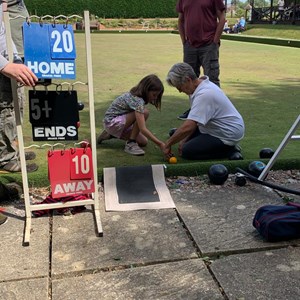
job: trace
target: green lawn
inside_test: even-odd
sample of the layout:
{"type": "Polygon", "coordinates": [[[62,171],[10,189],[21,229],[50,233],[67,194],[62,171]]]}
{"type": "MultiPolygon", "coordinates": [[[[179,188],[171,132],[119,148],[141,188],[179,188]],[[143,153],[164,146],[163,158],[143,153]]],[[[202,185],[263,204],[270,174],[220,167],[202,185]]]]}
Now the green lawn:
{"type": "MultiPolygon", "coordinates": [[[[264,147],[276,148],[300,112],[299,67],[299,49],[224,40],[220,49],[221,77],[221,84],[223,89],[244,117],[246,128],[246,134],[241,143],[245,162],[258,158],[259,150],[264,147]]],[[[95,110],[97,129],[98,134],[102,129],[102,118],[107,107],[115,97],[131,88],[144,76],[151,73],[155,73],[164,81],[169,68],[175,63],[182,61],[182,49],[179,36],[175,34],[123,34],[92,34],[92,51],[94,82],[95,110]]],[[[151,113],[148,126],[160,139],[167,140],[169,128],[181,126],[182,121],[177,120],[177,115],[181,113],[188,108],[188,99],[186,95],[180,93],[175,89],[166,85],[160,113],[150,106],[151,113]]],[[[145,150],[147,155],[141,157],[130,156],[123,151],[124,142],[115,139],[105,142],[97,148],[99,175],[104,167],[163,163],[161,152],[151,141],[145,150]]],[[[29,179],[32,185],[47,185],[47,167],[46,150],[37,149],[37,162],[40,166],[39,171],[29,175],[29,179]]],[[[76,34],[77,60],[77,80],[87,82],[84,39],[84,34],[76,34]]],[[[86,103],[86,107],[80,114],[81,121],[80,134],[80,139],[89,138],[90,132],[86,87],[77,85],[78,98],[86,103]]],[[[284,159],[299,158],[299,146],[294,142],[289,144],[280,157],[284,159]]],[[[31,137],[31,127],[28,120],[28,111],[23,128],[25,146],[32,144],[31,137]]],[[[170,167],[176,170],[187,168],[192,164],[178,157],[178,164],[170,167]]],[[[205,163],[193,162],[194,166],[200,166],[205,163]]],[[[174,146],[174,153],[177,154],[177,148],[174,146]]]]}
{"type": "Polygon", "coordinates": [[[276,25],[268,24],[250,24],[248,25],[247,26],[247,30],[242,34],[244,35],[248,35],[264,37],[280,38],[287,39],[291,39],[300,40],[300,26],[290,25],[286,25],[274,24],[276,25]]]}
{"type": "MultiPolygon", "coordinates": [[[[247,26],[247,30],[242,33],[242,35],[247,35],[261,37],[270,37],[274,38],[291,39],[300,40],[300,26],[283,24],[252,24],[248,23],[247,26]]],[[[231,26],[236,23],[236,18],[228,18],[229,22],[229,25],[231,26]]]]}

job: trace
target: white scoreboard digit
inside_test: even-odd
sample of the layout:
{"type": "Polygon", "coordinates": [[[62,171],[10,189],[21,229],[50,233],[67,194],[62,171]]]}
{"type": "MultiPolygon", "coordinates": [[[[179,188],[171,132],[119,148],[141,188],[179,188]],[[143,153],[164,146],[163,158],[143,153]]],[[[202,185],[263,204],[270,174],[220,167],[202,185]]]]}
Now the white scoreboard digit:
{"type": "Polygon", "coordinates": [[[73,29],[71,25],[56,24],[30,23],[25,22],[23,25],[24,51],[25,64],[33,71],[38,78],[76,79],[76,66],[75,64],[76,52],[73,29]]]}
{"type": "Polygon", "coordinates": [[[68,27],[64,26],[53,26],[49,27],[50,46],[51,56],[52,59],[75,59],[76,57],[74,38],[74,34],[73,33],[72,28],[69,24],[68,27]]]}

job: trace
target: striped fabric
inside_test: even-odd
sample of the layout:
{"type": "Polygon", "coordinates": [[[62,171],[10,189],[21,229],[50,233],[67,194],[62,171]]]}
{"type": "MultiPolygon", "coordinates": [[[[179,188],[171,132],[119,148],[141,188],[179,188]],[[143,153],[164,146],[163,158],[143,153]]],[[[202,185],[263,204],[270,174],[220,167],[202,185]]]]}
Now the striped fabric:
{"type": "MultiPolygon", "coordinates": [[[[60,202],[64,203],[70,201],[77,201],[81,200],[90,199],[92,195],[86,194],[77,195],[64,197],[54,199],[51,192],[42,202],[37,204],[37,205],[42,204],[48,204],[60,202]]],[[[56,213],[63,214],[70,210],[72,214],[80,213],[86,209],[85,206],[77,206],[73,207],[68,207],[64,208],[56,209],[56,213]]],[[[31,211],[35,217],[39,217],[49,213],[51,211],[49,210],[39,210],[35,211],[31,211]]]]}

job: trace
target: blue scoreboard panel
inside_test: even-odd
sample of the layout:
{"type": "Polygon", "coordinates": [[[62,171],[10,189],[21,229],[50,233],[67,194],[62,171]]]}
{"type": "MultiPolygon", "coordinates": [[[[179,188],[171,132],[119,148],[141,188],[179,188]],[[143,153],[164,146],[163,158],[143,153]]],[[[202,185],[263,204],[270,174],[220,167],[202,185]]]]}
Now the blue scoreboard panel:
{"type": "Polygon", "coordinates": [[[29,23],[25,22],[23,25],[24,53],[25,63],[35,74],[38,78],[59,79],[76,79],[76,68],[75,64],[76,54],[73,29],[71,25],[59,24],[29,23]]]}

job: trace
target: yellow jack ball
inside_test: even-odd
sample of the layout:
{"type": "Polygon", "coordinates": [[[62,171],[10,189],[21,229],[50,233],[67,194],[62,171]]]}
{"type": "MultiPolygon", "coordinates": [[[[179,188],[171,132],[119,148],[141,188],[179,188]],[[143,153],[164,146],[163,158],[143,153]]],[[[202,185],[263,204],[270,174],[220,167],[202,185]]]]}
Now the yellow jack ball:
{"type": "Polygon", "coordinates": [[[174,156],[170,158],[169,161],[170,164],[176,164],[177,162],[177,158],[174,156]]]}

